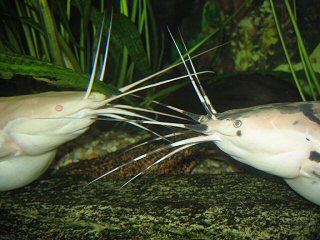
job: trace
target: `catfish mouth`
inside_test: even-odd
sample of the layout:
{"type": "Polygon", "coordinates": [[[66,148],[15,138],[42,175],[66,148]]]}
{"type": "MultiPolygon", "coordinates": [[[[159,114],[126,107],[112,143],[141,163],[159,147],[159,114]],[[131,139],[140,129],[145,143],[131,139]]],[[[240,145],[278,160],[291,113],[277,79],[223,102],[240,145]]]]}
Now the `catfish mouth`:
{"type": "Polygon", "coordinates": [[[76,130],[71,133],[74,134],[80,135],[85,132],[90,128],[91,124],[91,123],[87,125],[77,129],[76,130]]]}
{"type": "MultiPolygon", "coordinates": [[[[222,136],[233,138],[234,137],[240,137],[236,135],[238,134],[237,133],[233,133],[232,131],[232,133],[224,132],[223,129],[221,130],[217,130],[213,132],[215,132],[222,136]]],[[[210,134],[212,134],[211,132],[210,134]]]]}
{"type": "Polygon", "coordinates": [[[103,105],[107,105],[106,104],[107,97],[103,94],[96,92],[92,92],[94,93],[91,93],[88,99],[90,101],[89,108],[94,109],[96,109],[103,106],[103,105]]]}
{"type": "Polygon", "coordinates": [[[104,94],[97,92],[92,92],[89,97],[88,99],[90,99],[94,101],[99,102],[105,100],[107,98],[104,94]]]}
{"type": "Polygon", "coordinates": [[[184,124],[185,128],[191,130],[195,132],[201,133],[207,135],[206,133],[208,132],[208,126],[205,124],[185,124],[185,126],[184,124]]]}

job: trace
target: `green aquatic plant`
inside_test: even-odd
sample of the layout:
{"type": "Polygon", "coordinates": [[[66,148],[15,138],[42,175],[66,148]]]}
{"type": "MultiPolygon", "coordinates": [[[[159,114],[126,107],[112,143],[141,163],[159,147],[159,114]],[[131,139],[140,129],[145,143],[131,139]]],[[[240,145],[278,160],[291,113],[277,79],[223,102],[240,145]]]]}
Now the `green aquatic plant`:
{"type": "MultiPolygon", "coordinates": [[[[225,15],[221,10],[217,4],[211,1],[206,1],[202,9],[201,18],[200,31],[195,38],[185,42],[188,48],[188,52],[187,52],[182,56],[186,57],[189,53],[189,55],[193,53],[199,49],[213,38],[219,39],[218,43],[222,45],[227,44],[223,40],[224,31],[234,19],[252,4],[252,0],[246,0],[242,2],[238,9],[234,11],[231,15],[225,15]]],[[[180,59],[174,48],[173,47],[174,52],[173,54],[175,59],[180,59]]],[[[179,43],[178,44],[179,47],[182,47],[183,44],[179,43]]]]}
{"type": "MultiPolygon", "coordinates": [[[[224,31],[235,18],[251,5],[252,0],[246,0],[242,2],[238,9],[237,9],[230,15],[226,15],[222,12],[217,3],[207,0],[203,6],[201,12],[201,23],[198,27],[198,32],[196,36],[187,38],[185,42],[187,49],[186,53],[183,54],[183,58],[187,58],[188,55],[192,55],[194,59],[195,58],[213,50],[219,50],[223,46],[229,44],[223,40],[224,31]],[[214,44],[212,48],[212,40],[219,39],[214,44]],[[194,54],[197,52],[202,52],[198,54],[194,54]]],[[[178,83],[173,86],[168,87],[159,91],[151,96],[150,95],[144,103],[149,104],[152,100],[157,99],[162,99],[175,91],[184,87],[189,83],[185,82],[183,83],[178,83]]],[[[181,61],[180,57],[175,48],[172,44],[172,51],[171,55],[175,62],[175,64],[181,61]]],[[[184,48],[184,43],[177,41],[176,43],[179,48],[184,48]]],[[[213,62],[217,62],[217,59],[221,57],[218,53],[213,62]]],[[[215,71],[220,71],[217,68],[216,70],[213,64],[209,67],[215,69],[215,71]]],[[[186,36],[182,36],[183,39],[186,36]]],[[[191,21],[195,21],[194,19],[191,21]]]]}
{"type": "MultiPolygon", "coordinates": [[[[27,55],[44,62],[48,69],[49,63],[66,68],[70,68],[77,74],[86,74],[87,78],[91,70],[97,44],[101,23],[105,17],[103,40],[107,38],[109,24],[111,12],[113,12],[113,21],[110,51],[107,69],[106,81],[118,88],[128,84],[141,77],[149,75],[159,69],[162,61],[162,37],[157,28],[151,4],[146,0],[142,0],[129,2],[125,0],[117,1],[101,1],[97,2],[82,0],[53,1],[41,0],[6,1],[1,0],[0,5],[2,9],[0,29],[3,33],[0,38],[0,51],[4,54],[11,55],[11,60],[19,55],[20,61],[30,63],[31,72],[42,72],[40,64],[32,65],[31,57],[25,57],[27,55]]],[[[8,62],[3,58],[2,66],[7,64],[11,65],[11,70],[3,71],[11,74],[2,74],[2,77],[17,74],[23,75],[23,67],[12,67],[12,64],[20,64],[15,61],[8,62]]],[[[76,82],[72,82],[75,87],[79,87],[76,82]]],[[[102,60],[104,52],[101,52],[100,56],[102,60]]],[[[52,79],[55,75],[49,75],[52,79]]]]}
{"type": "Polygon", "coordinates": [[[264,71],[270,68],[269,59],[275,55],[274,45],[278,42],[277,33],[274,27],[274,23],[270,8],[269,1],[264,1],[257,7],[253,9],[243,18],[239,22],[235,28],[231,33],[231,49],[234,61],[235,69],[236,72],[251,71],[257,71],[255,70],[264,71]]]}
{"type": "MultiPolygon", "coordinates": [[[[296,6],[294,0],[294,11],[292,8],[288,0],[284,1],[296,36],[300,59],[301,59],[301,70],[297,74],[297,69],[292,62],[290,58],[288,48],[287,48],[276,12],[273,0],[270,0],[270,3],[277,29],[282,46],[288,63],[287,67],[291,73],[303,101],[307,101],[306,94],[308,94],[314,100],[319,99],[320,93],[320,84],[313,66],[311,63],[310,58],[307,51],[297,23],[296,12],[296,6]]],[[[277,69],[284,70],[283,66],[277,69]]]]}
{"type": "MultiPolygon", "coordinates": [[[[40,81],[44,81],[52,85],[63,88],[73,88],[86,89],[88,85],[89,75],[80,72],[76,72],[71,69],[60,66],[56,64],[49,63],[30,56],[14,54],[12,53],[0,53],[0,77],[4,79],[12,79],[14,76],[18,75],[26,77],[31,77],[35,79],[40,81]]],[[[106,84],[100,81],[95,81],[95,85],[94,89],[108,96],[119,91],[111,84],[106,84]]]]}

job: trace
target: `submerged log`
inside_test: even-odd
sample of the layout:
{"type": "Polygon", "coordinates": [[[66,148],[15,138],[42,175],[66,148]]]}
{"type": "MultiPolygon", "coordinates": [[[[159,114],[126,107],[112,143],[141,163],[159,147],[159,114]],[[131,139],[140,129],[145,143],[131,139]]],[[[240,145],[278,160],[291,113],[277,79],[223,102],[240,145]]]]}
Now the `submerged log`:
{"type": "Polygon", "coordinates": [[[81,176],[65,176],[39,180],[28,186],[17,190],[1,193],[0,201],[1,205],[0,233],[1,239],[178,239],[320,239],[320,207],[309,202],[300,197],[294,192],[280,179],[271,176],[241,173],[230,173],[215,175],[168,176],[144,176],[120,189],[127,179],[114,179],[106,178],[96,183],[86,186],[88,180],[81,176]]]}

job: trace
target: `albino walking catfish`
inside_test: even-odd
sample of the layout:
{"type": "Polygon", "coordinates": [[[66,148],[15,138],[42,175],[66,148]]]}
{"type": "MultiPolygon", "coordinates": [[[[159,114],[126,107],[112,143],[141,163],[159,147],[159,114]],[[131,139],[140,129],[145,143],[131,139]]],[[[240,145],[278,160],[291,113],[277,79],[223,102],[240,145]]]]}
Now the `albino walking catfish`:
{"type": "MultiPolygon", "coordinates": [[[[100,93],[95,92],[91,92],[92,85],[95,78],[96,69],[102,33],[102,26],[101,28],[100,37],[89,86],[86,92],[69,91],[65,92],[48,92],[21,96],[5,97],[0,97],[0,191],[10,190],[24,186],[30,183],[39,177],[50,165],[55,156],[58,147],[66,142],[76,138],[87,130],[92,123],[96,121],[97,117],[106,117],[122,121],[129,117],[136,117],[142,119],[153,120],[149,118],[141,115],[135,111],[138,111],[159,114],[163,113],[132,106],[110,104],[114,101],[124,96],[146,89],[188,77],[189,76],[179,76],[179,77],[137,88],[134,87],[178,65],[177,64],[159,72],[119,89],[119,94],[115,96],[106,96],[100,93]]],[[[157,135],[157,134],[137,123],[131,123],[134,125],[157,135]]],[[[103,69],[104,69],[107,57],[104,57],[103,69]]],[[[104,71],[102,69],[100,79],[103,79],[104,71]]],[[[111,26],[108,31],[110,37],[111,26]]],[[[107,55],[107,49],[105,55],[107,55]]]]}

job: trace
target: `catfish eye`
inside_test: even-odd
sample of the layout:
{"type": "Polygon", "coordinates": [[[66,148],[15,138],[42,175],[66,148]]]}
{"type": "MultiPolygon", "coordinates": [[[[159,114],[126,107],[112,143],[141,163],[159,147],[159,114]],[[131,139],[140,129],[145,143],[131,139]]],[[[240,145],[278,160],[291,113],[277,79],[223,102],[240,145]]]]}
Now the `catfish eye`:
{"type": "Polygon", "coordinates": [[[237,121],[236,119],[233,123],[233,125],[235,128],[239,128],[242,124],[242,121],[238,119],[237,121]]]}
{"type": "Polygon", "coordinates": [[[55,106],[55,110],[58,112],[59,112],[63,111],[63,106],[58,104],[58,105],[55,106]]]}

